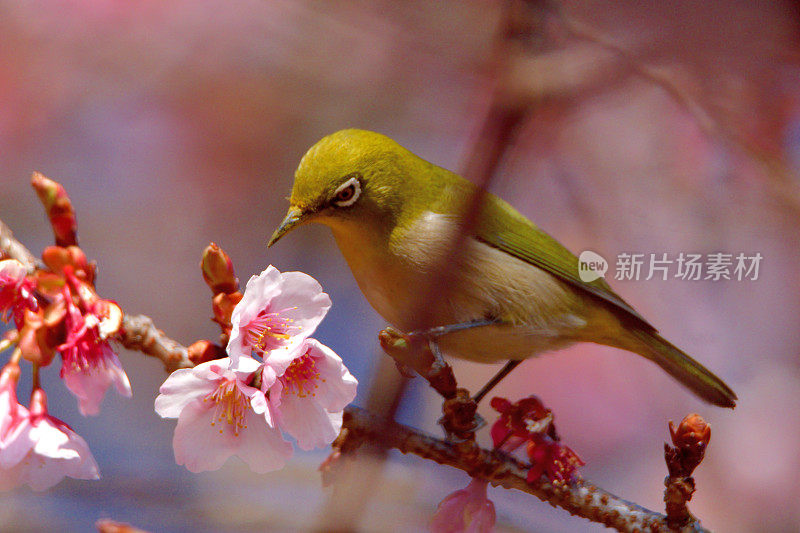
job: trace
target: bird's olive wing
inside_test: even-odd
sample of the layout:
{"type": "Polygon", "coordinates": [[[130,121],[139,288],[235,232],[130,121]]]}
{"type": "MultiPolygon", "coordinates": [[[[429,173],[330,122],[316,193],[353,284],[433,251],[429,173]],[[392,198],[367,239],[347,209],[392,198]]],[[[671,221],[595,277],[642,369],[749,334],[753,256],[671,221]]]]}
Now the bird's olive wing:
{"type": "Polygon", "coordinates": [[[575,287],[584,291],[606,302],[620,315],[631,320],[644,330],[656,331],[638,312],[611,289],[604,279],[599,278],[591,282],[585,282],[579,278],[578,258],[557,241],[511,208],[511,212],[503,208],[511,206],[494,204],[488,201],[484,208],[484,215],[476,231],[476,237],[485,243],[544,270],[575,287]]]}

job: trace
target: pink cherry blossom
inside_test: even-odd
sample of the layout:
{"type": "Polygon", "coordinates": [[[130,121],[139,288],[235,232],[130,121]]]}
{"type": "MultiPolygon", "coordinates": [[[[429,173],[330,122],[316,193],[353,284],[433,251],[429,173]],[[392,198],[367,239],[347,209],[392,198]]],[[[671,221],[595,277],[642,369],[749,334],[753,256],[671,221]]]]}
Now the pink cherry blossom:
{"type": "Polygon", "coordinates": [[[47,489],[58,483],[66,476],[79,479],[99,479],[98,467],[85,441],[62,421],[49,415],[47,411],[46,396],[43,390],[36,388],[32,394],[30,414],[20,425],[16,438],[8,442],[0,457],[0,490],[7,490],[23,483],[38,491],[47,489]]]}
{"type": "Polygon", "coordinates": [[[5,468],[17,463],[21,457],[11,457],[6,451],[10,444],[20,436],[21,430],[29,416],[28,409],[19,404],[16,394],[16,387],[20,371],[19,366],[15,363],[9,363],[0,372],[0,467],[5,468]]]}
{"type": "Polygon", "coordinates": [[[20,262],[12,259],[0,260],[0,320],[6,321],[12,316],[19,328],[21,325],[25,309],[37,310],[37,302],[33,295],[34,282],[26,277],[26,269],[20,262]]]}
{"type": "Polygon", "coordinates": [[[270,410],[263,392],[249,384],[261,367],[260,363],[249,357],[240,357],[236,369],[229,368],[230,358],[210,361],[191,369],[181,369],[172,373],[160,388],[160,393],[155,402],[155,410],[161,417],[178,419],[173,441],[176,462],[193,472],[215,470],[221,467],[231,455],[236,455],[246,462],[253,471],[260,473],[281,469],[292,453],[292,445],[284,440],[279,430],[274,427],[270,410]]]}
{"type": "Polygon", "coordinates": [[[267,356],[262,374],[262,390],[266,390],[269,403],[274,412],[278,426],[296,439],[299,447],[305,450],[328,445],[337,437],[342,425],[342,411],[355,398],[357,381],[349,372],[338,355],[333,350],[314,339],[306,339],[294,353],[273,352],[267,356]]]}
{"type": "Polygon", "coordinates": [[[117,356],[104,336],[117,330],[122,316],[117,305],[107,301],[96,308],[96,312],[83,315],[73,303],[70,297],[66,295],[68,309],[66,323],[68,328],[66,341],[57,347],[62,357],[61,377],[69,390],[78,398],[80,412],[84,415],[96,415],[99,411],[99,406],[109,386],[114,383],[119,394],[130,398],[132,394],[129,380],[117,356]]]}
{"type": "Polygon", "coordinates": [[[493,502],[487,498],[488,481],[473,478],[466,488],[454,492],[447,496],[439,505],[430,524],[430,530],[434,533],[487,533],[493,531],[496,520],[496,515],[493,502]]]}
{"type": "Polygon", "coordinates": [[[312,334],[331,306],[330,299],[315,279],[303,272],[289,272],[281,273],[271,265],[259,275],[251,277],[246,286],[242,299],[234,308],[231,319],[232,329],[227,349],[229,355],[235,365],[239,357],[255,355],[265,357],[269,352],[280,348],[291,352],[305,339],[312,334]]]}

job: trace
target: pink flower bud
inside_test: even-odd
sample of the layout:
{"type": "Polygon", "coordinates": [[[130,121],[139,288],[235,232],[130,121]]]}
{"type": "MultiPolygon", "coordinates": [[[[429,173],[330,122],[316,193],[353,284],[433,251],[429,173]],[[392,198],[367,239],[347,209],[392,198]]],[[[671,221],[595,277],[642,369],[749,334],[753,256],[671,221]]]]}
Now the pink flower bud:
{"type": "Polygon", "coordinates": [[[205,281],[215,295],[221,293],[232,293],[238,290],[238,280],[235,275],[233,265],[230,258],[219,246],[212,242],[204,251],[202,257],[200,265],[203,277],[205,281]]]}
{"type": "Polygon", "coordinates": [[[439,505],[430,523],[430,530],[435,533],[458,533],[462,532],[487,533],[493,531],[496,520],[496,514],[493,502],[487,498],[487,482],[483,480],[473,479],[466,488],[456,491],[447,496],[439,505]]]}

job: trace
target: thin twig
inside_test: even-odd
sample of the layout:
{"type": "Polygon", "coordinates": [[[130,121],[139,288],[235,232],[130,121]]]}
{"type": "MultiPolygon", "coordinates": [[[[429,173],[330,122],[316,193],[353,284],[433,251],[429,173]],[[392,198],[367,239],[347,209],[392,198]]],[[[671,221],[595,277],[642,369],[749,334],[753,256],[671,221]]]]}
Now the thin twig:
{"type": "Polygon", "coordinates": [[[11,259],[15,259],[24,265],[28,271],[32,271],[41,265],[41,262],[23,245],[14,237],[10,228],[0,220],[0,258],[6,257],[11,259]]]}

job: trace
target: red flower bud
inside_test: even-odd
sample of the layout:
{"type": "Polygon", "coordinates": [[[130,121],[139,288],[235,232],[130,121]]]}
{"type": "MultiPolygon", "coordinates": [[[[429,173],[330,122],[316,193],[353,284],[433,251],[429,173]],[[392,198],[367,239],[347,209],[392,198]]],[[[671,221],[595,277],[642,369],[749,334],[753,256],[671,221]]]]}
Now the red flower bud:
{"type": "Polygon", "coordinates": [[[55,235],[56,245],[61,246],[77,245],[77,224],[73,207],[69,198],[63,186],[39,173],[33,172],[31,183],[44,206],[55,235]]]}
{"type": "Polygon", "coordinates": [[[703,460],[705,451],[710,440],[710,427],[699,414],[691,414],[686,416],[676,428],[673,422],[669,421],[669,429],[674,448],[665,443],[665,457],[670,475],[675,477],[686,476],[691,476],[693,471],[703,460]]]}
{"type": "Polygon", "coordinates": [[[694,413],[686,416],[676,428],[671,420],[669,423],[669,427],[672,440],[675,446],[681,448],[700,448],[705,449],[710,440],[710,427],[706,422],[699,414],[694,413]]]}

